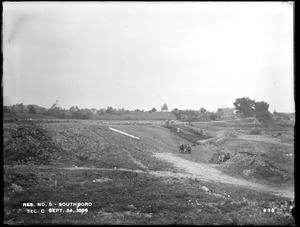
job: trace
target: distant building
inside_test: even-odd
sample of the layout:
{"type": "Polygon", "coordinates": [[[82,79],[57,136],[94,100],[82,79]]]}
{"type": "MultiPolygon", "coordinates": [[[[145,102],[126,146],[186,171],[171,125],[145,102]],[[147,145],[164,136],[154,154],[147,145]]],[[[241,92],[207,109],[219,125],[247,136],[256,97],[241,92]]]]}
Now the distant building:
{"type": "Polygon", "coordinates": [[[231,108],[218,108],[217,112],[221,119],[233,119],[234,117],[234,110],[233,108],[229,109],[231,108]]]}
{"type": "Polygon", "coordinates": [[[62,109],[58,104],[58,100],[56,100],[56,103],[52,105],[50,109],[59,108],[57,109],[62,109]]]}

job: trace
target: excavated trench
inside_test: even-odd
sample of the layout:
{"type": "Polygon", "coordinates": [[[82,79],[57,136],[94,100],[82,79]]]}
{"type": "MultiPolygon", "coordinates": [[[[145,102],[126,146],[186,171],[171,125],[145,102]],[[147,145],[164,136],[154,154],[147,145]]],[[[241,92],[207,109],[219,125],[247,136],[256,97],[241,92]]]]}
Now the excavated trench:
{"type": "Polygon", "coordinates": [[[174,125],[167,124],[161,126],[170,130],[170,132],[175,134],[181,138],[191,143],[192,147],[193,145],[197,145],[200,143],[197,141],[200,141],[209,139],[214,138],[208,134],[203,133],[201,130],[197,130],[187,127],[180,125],[174,125]]]}

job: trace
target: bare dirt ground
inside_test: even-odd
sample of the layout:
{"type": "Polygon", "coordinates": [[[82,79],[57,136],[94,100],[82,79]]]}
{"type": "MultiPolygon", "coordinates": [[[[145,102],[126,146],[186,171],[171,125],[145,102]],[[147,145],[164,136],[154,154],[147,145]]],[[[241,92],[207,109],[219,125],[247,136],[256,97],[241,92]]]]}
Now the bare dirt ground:
{"type": "Polygon", "coordinates": [[[250,188],[257,190],[271,193],[277,195],[283,196],[289,198],[294,198],[294,192],[291,190],[280,190],[273,188],[274,189],[262,185],[229,176],[214,168],[209,165],[202,163],[202,164],[183,159],[177,156],[172,153],[156,153],[156,157],[162,158],[164,160],[173,163],[177,167],[183,169],[188,173],[193,174],[193,178],[198,178],[202,180],[219,182],[228,184],[232,184],[250,188]]]}
{"type": "Polygon", "coordinates": [[[292,225],[294,221],[286,202],[295,197],[291,186],[293,182],[288,177],[292,175],[291,164],[291,157],[284,154],[292,152],[293,147],[281,144],[228,136],[228,130],[222,126],[200,125],[191,127],[216,136],[216,140],[192,147],[192,154],[181,154],[177,146],[182,142],[187,142],[186,137],[191,131],[183,136],[162,127],[163,123],[146,121],[140,122],[64,121],[49,121],[43,121],[10,123],[4,125],[4,206],[6,223],[15,224],[164,224],[284,224],[292,225]],[[56,214],[35,214],[30,216],[22,205],[25,202],[48,202],[50,201],[92,201],[93,205],[86,214],[77,215],[64,213],[56,214]],[[228,152],[233,156],[225,162],[212,164],[211,159],[212,155],[221,152],[228,152]],[[136,140],[109,130],[109,126],[141,138],[136,140]],[[264,209],[273,207],[277,212],[267,214],[264,209]],[[274,186],[263,184],[260,178],[266,181],[274,181],[274,186]],[[289,183],[289,188],[276,187],[280,183],[284,184],[289,183]],[[256,166],[256,162],[263,166],[256,166]]]}
{"type": "MultiPolygon", "coordinates": [[[[62,167],[62,169],[73,171],[89,170],[92,171],[121,171],[138,173],[149,174],[159,177],[184,178],[199,179],[199,180],[215,182],[223,183],[228,184],[250,188],[254,190],[261,191],[284,197],[294,199],[294,192],[291,190],[279,190],[275,188],[270,188],[263,185],[258,184],[229,176],[210,166],[212,165],[195,163],[178,157],[172,153],[156,153],[155,156],[164,160],[172,163],[178,168],[182,169],[187,173],[182,173],[166,171],[149,171],[143,164],[141,168],[145,168],[147,170],[138,170],[119,168],[112,169],[110,168],[83,167],[62,167]]],[[[49,169],[53,168],[53,166],[37,166],[36,169],[49,169]]],[[[14,169],[23,168],[27,166],[18,166],[11,167],[7,166],[6,169],[14,169]]]]}

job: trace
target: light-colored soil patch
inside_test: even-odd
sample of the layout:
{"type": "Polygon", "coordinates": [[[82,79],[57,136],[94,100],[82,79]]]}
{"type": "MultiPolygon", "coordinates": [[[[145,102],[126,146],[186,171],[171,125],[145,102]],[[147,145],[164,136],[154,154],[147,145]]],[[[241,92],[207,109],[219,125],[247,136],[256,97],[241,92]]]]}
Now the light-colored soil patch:
{"type": "Polygon", "coordinates": [[[177,167],[183,169],[188,173],[193,174],[194,177],[206,181],[212,181],[229,184],[232,184],[245,187],[252,188],[256,190],[270,192],[270,193],[290,198],[294,198],[294,192],[289,190],[280,190],[271,188],[258,184],[229,176],[223,173],[207,164],[201,163],[197,163],[192,161],[186,160],[177,156],[172,153],[156,153],[155,156],[169,162],[173,163],[177,167]]]}

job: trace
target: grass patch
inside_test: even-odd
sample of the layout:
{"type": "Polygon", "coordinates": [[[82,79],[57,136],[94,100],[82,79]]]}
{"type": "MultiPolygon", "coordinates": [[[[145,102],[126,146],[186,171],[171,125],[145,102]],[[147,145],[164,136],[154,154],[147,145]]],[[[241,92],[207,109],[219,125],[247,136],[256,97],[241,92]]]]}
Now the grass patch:
{"type": "Polygon", "coordinates": [[[262,135],[262,130],[258,128],[256,128],[252,129],[249,133],[251,135],[262,135]]]}
{"type": "Polygon", "coordinates": [[[158,120],[175,119],[175,117],[172,113],[168,112],[160,112],[148,113],[144,112],[146,113],[134,113],[118,115],[116,114],[112,114],[96,115],[92,115],[92,117],[91,118],[95,120],[122,120],[126,121],[135,120],[158,120]]]}
{"type": "Polygon", "coordinates": [[[19,119],[23,120],[28,119],[57,119],[56,117],[42,114],[38,114],[22,113],[3,113],[3,118],[4,122],[11,122],[8,120],[12,120],[16,118],[19,119]]]}
{"type": "Polygon", "coordinates": [[[4,196],[9,198],[4,205],[4,221],[16,224],[121,224],[210,224],[216,223],[223,224],[232,224],[235,220],[238,224],[253,223],[268,223],[274,224],[281,219],[279,223],[288,224],[294,223],[292,217],[275,214],[281,218],[277,218],[265,215],[262,211],[264,207],[271,206],[276,200],[279,205],[285,203],[282,198],[225,184],[209,183],[204,183],[198,180],[186,179],[178,179],[176,183],[165,183],[162,178],[158,178],[145,174],[117,171],[74,171],[54,169],[41,169],[37,172],[32,168],[25,168],[18,170],[5,170],[5,179],[11,179],[6,185],[4,196]],[[47,204],[51,201],[52,203],[65,202],[92,202],[92,206],[88,207],[89,211],[83,214],[55,213],[27,214],[22,204],[27,202],[36,204],[43,202],[47,204]],[[8,185],[13,181],[23,186],[23,192],[13,192],[8,185]],[[29,184],[15,179],[20,177],[22,172],[22,178],[34,178],[33,182],[29,184]],[[211,192],[219,194],[224,197],[217,197],[200,189],[204,185],[209,188],[211,192]],[[94,179],[111,179],[100,183],[94,183],[94,179]],[[54,183],[55,179],[57,183],[56,188],[54,183]]]}
{"type": "Polygon", "coordinates": [[[5,128],[4,141],[4,164],[49,164],[57,159],[57,155],[62,149],[54,143],[52,139],[45,130],[44,130],[35,123],[22,123],[13,125],[13,127],[9,127],[5,128]]]}

